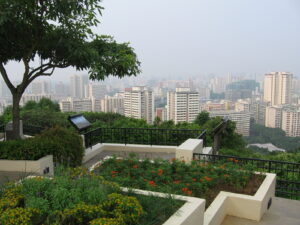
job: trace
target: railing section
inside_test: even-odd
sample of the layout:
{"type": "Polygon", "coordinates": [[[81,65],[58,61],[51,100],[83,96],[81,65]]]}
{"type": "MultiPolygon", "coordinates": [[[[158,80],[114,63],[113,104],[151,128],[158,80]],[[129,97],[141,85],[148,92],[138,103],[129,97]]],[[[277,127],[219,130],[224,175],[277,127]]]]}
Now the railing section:
{"type": "Polygon", "coordinates": [[[232,156],[216,155],[203,154],[199,153],[194,153],[194,160],[200,160],[208,162],[221,161],[227,162],[238,163],[241,165],[249,164],[253,166],[256,171],[262,172],[275,173],[277,174],[276,189],[276,196],[281,197],[293,199],[300,199],[300,163],[295,163],[279,161],[258,159],[254,158],[248,158],[232,156]]]}
{"type": "Polygon", "coordinates": [[[101,143],[109,143],[132,144],[157,145],[161,145],[178,146],[188,139],[191,138],[197,138],[204,131],[200,130],[176,129],[165,129],[143,128],[98,128],[84,134],[86,147],[90,147],[96,144],[101,143]]]}

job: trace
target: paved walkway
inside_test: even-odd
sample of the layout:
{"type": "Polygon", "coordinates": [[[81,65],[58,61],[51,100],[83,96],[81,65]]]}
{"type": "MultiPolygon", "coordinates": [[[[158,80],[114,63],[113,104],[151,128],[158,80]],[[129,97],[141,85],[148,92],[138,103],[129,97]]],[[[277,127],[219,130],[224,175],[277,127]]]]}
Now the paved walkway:
{"type": "Polygon", "coordinates": [[[118,157],[129,157],[129,155],[133,153],[137,155],[138,158],[143,159],[147,158],[152,159],[158,158],[170,160],[169,159],[175,158],[175,153],[161,153],[145,152],[141,153],[133,152],[126,152],[108,151],[102,151],[102,152],[98,154],[90,160],[83,164],[83,166],[88,168],[90,167],[107,156],[114,156],[114,155],[118,157]]]}
{"type": "Polygon", "coordinates": [[[300,225],[300,201],[286,199],[275,197],[274,199],[273,197],[273,202],[271,207],[269,211],[265,214],[260,222],[256,222],[251,220],[243,219],[231,216],[227,216],[221,225],[300,225]]]}

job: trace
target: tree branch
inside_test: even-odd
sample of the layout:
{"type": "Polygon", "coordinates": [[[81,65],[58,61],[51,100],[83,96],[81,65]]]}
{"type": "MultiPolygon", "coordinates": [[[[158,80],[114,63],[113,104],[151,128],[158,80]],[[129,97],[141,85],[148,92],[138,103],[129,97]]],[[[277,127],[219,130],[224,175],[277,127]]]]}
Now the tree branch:
{"type": "Polygon", "coordinates": [[[8,87],[11,91],[15,89],[14,85],[13,85],[9,79],[6,71],[4,67],[2,62],[0,62],[0,71],[3,78],[8,87]]]}

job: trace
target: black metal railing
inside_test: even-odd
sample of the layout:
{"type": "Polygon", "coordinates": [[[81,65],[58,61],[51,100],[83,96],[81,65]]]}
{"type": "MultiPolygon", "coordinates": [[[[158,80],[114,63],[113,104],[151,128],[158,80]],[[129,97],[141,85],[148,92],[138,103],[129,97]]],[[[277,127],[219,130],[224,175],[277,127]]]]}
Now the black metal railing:
{"type": "Polygon", "coordinates": [[[232,156],[218,155],[214,155],[198,153],[193,153],[194,160],[201,160],[207,162],[213,162],[220,161],[236,163],[243,165],[249,164],[253,166],[256,171],[261,172],[276,173],[277,177],[276,184],[276,196],[281,197],[293,199],[300,199],[300,163],[295,163],[279,161],[271,160],[266,160],[254,158],[248,158],[232,156]]]}
{"type": "Polygon", "coordinates": [[[145,128],[98,128],[88,132],[84,134],[85,144],[87,148],[99,143],[109,143],[132,144],[157,145],[161,145],[178,146],[188,139],[191,138],[197,138],[204,131],[200,130],[176,129],[167,129],[145,128]]]}

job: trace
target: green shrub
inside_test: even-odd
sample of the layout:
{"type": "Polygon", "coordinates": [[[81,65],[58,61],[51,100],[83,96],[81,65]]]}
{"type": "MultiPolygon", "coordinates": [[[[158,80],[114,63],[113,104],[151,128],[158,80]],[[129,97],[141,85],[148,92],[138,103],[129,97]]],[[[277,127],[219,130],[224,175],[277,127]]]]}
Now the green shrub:
{"type": "Polygon", "coordinates": [[[66,128],[59,127],[55,127],[43,131],[40,135],[30,138],[23,140],[15,140],[3,142],[0,142],[0,159],[17,160],[37,160],[47,155],[53,155],[54,159],[54,162],[65,165],[72,166],[78,166],[82,164],[83,151],[84,151],[81,137],[74,131],[66,128]]]}

